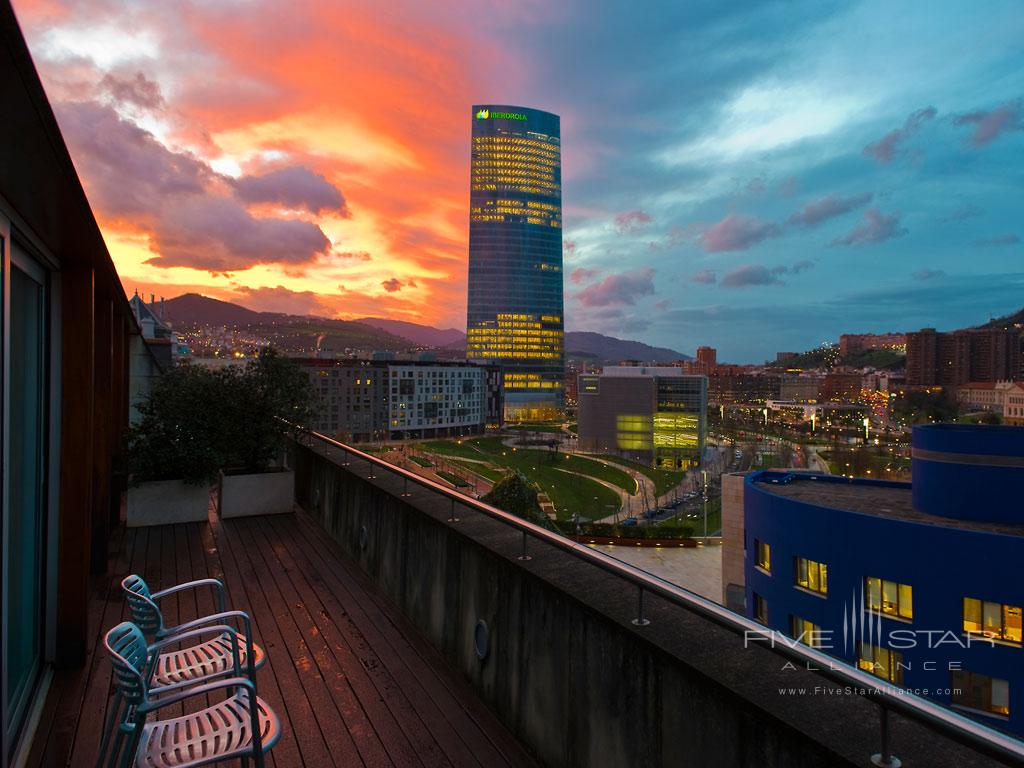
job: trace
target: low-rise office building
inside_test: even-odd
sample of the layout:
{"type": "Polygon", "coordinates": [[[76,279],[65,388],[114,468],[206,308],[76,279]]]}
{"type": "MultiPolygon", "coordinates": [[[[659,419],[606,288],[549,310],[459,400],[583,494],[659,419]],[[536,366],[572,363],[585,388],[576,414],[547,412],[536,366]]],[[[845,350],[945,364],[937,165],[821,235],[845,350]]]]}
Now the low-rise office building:
{"type": "Polygon", "coordinates": [[[358,442],[459,436],[482,433],[487,426],[498,426],[503,408],[501,378],[496,369],[467,363],[429,360],[398,360],[394,359],[352,360],[305,359],[297,361],[308,373],[318,401],[314,423],[316,431],[358,442]]]}
{"type": "Polygon", "coordinates": [[[998,728],[1024,734],[1024,651],[1022,630],[1023,582],[1018,571],[1024,555],[1024,514],[1018,492],[1024,480],[1024,432],[1008,427],[943,424],[914,428],[911,483],[844,478],[803,472],[770,471],[727,477],[723,490],[723,530],[730,539],[723,549],[724,602],[778,634],[806,642],[880,677],[879,684],[934,691],[932,697],[998,728]]]}
{"type": "Polygon", "coordinates": [[[704,451],[706,431],[707,379],[703,376],[687,376],[675,367],[609,366],[600,374],[583,374],[578,379],[578,442],[580,450],[618,454],[657,467],[680,469],[699,465],[704,451]]]}

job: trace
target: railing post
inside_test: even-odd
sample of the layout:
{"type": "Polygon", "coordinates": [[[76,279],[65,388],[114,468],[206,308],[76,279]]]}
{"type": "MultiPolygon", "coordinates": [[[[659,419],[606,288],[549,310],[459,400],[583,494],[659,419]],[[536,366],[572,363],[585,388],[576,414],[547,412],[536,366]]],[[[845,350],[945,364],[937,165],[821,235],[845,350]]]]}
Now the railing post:
{"type": "Polygon", "coordinates": [[[871,764],[880,768],[899,768],[902,764],[900,760],[891,754],[890,748],[889,727],[889,709],[883,705],[879,705],[880,715],[880,724],[881,752],[871,755],[871,764]]]}
{"type": "Polygon", "coordinates": [[[637,618],[633,619],[632,623],[637,626],[646,626],[650,624],[650,620],[644,617],[644,590],[641,585],[638,590],[637,618]]]}
{"type": "Polygon", "coordinates": [[[408,498],[412,496],[412,494],[408,488],[408,477],[403,475],[403,490],[400,496],[404,498],[408,498]]]}
{"type": "Polygon", "coordinates": [[[371,461],[367,461],[369,468],[369,473],[366,479],[372,480],[377,478],[375,471],[376,468],[374,463],[371,461]]]}
{"type": "Polygon", "coordinates": [[[342,458],[343,460],[339,462],[339,466],[347,467],[351,465],[350,455],[347,450],[342,449],[342,458]]]}
{"type": "Polygon", "coordinates": [[[451,523],[455,523],[459,522],[459,518],[455,514],[455,499],[450,497],[450,513],[447,522],[451,523]]]}
{"type": "Polygon", "coordinates": [[[532,556],[527,553],[527,533],[525,529],[522,532],[522,549],[521,553],[517,558],[517,560],[522,561],[527,561],[532,560],[532,556]]]}

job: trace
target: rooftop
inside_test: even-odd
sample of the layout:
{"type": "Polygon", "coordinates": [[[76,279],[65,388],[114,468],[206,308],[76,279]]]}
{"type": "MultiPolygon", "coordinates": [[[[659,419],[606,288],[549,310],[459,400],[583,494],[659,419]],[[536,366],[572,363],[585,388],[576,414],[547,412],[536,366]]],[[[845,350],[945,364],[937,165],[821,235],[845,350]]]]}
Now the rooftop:
{"type": "MultiPolygon", "coordinates": [[[[522,747],[469,688],[456,679],[440,657],[304,513],[292,515],[118,530],[112,542],[110,576],[98,577],[93,586],[89,612],[92,649],[84,668],[58,672],[28,765],[94,765],[111,686],[111,666],[102,648],[101,632],[127,617],[119,586],[120,578],[134,571],[157,589],[197,578],[216,577],[225,581],[231,606],[249,612],[254,620],[256,640],[268,653],[268,663],[256,674],[261,693],[285,720],[282,739],[269,754],[268,766],[408,766],[431,765],[482,766],[533,766],[522,747]]],[[[171,624],[214,612],[211,593],[199,591],[164,601],[171,624]]]]}
{"type": "Polygon", "coordinates": [[[911,483],[898,483],[865,479],[848,479],[835,476],[806,473],[769,472],[754,478],[759,489],[780,496],[823,507],[902,520],[910,522],[935,525],[966,530],[1024,536],[1024,525],[954,519],[924,513],[912,508],[911,483]],[[769,478],[780,478],[790,474],[793,479],[787,483],[773,482],[769,478]]]}

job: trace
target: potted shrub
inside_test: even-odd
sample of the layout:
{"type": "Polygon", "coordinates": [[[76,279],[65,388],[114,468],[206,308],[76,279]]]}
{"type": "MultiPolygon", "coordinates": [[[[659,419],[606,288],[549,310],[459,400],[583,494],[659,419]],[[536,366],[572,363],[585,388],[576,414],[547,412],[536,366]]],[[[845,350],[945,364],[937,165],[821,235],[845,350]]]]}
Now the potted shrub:
{"type": "Polygon", "coordinates": [[[171,369],[155,380],[147,399],[136,407],[141,417],[129,431],[127,452],[129,479],[127,498],[127,524],[132,527],[207,520],[210,485],[223,461],[220,415],[222,411],[223,375],[198,366],[183,365],[171,369]]]}
{"type": "Polygon", "coordinates": [[[284,456],[288,438],[295,429],[307,426],[312,414],[312,390],[306,373],[291,360],[268,348],[243,370],[234,370],[224,378],[228,392],[224,432],[226,460],[219,477],[218,512],[223,517],[234,517],[292,512],[294,496],[294,472],[285,465],[284,456]]]}

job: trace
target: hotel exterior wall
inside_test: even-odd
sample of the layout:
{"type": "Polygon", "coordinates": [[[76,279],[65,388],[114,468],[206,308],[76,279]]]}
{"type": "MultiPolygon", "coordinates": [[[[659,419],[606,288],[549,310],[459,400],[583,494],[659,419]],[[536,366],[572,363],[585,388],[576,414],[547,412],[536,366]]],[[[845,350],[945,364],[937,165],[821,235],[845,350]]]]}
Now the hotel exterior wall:
{"type": "MultiPolygon", "coordinates": [[[[763,473],[756,473],[745,480],[746,612],[753,618],[754,592],[768,601],[768,626],[789,636],[791,615],[806,619],[831,632],[832,654],[856,665],[857,648],[843,649],[843,624],[854,599],[860,606],[866,577],[881,578],[913,586],[913,622],[882,616],[881,621],[885,634],[894,629],[948,632],[965,643],[962,598],[971,597],[1013,605],[1024,603],[1020,567],[1024,559],[1024,537],[969,530],[827,508],[778,496],[756,481],[763,473]],[[828,565],[828,593],[825,597],[794,586],[794,561],[797,555],[828,565]],[[770,576],[754,565],[755,540],[771,544],[772,571],[770,576]]],[[[921,637],[922,648],[900,650],[909,669],[904,670],[904,687],[936,689],[951,687],[950,663],[961,662],[963,670],[1010,681],[1010,718],[977,715],[985,724],[1024,734],[1024,648],[1007,644],[974,643],[969,649],[951,643],[928,649],[921,637]],[[936,671],[923,670],[924,662],[935,662],[936,671]]],[[[877,480],[838,481],[867,486],[883,484],[877,480]]],[[[931,697],[949,705],[948,694],[931,697]]],[[[826,477],[798,482],[830,482],[826,477]]]]}
{"type": "Polygon", "coordinates": [[[1024,489],[1024,430],[1014,426],[936,424],[915,427],[912,438],[913,506],[920,511],[954,519],[1024,524],[1024,505],[1021,500],[1024,489]]]}

